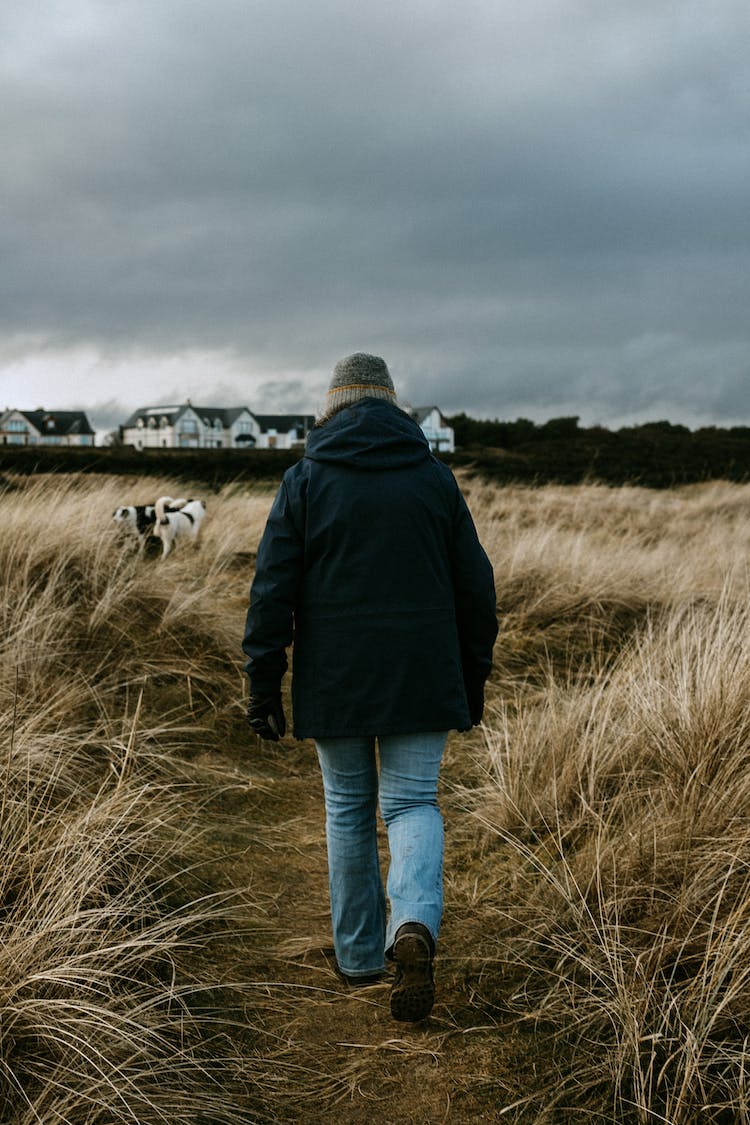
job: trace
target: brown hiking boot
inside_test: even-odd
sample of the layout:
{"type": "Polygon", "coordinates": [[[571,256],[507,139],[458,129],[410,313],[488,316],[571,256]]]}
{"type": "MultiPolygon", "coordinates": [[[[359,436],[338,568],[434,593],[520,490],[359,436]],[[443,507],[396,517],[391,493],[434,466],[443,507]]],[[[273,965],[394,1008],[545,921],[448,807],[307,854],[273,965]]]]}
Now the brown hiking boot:
{"type": "Polygon", "coordinates": [[[390,993],[390,1008],[393,1019],[403,1022],[417,1022],[430,1014],[434,1001],[433,955],[434,945],[431,935],[424,925],[415,922],[402,925],[397,932],[392,951],[392,957],[396,964],[396,977],[390,993]]]}

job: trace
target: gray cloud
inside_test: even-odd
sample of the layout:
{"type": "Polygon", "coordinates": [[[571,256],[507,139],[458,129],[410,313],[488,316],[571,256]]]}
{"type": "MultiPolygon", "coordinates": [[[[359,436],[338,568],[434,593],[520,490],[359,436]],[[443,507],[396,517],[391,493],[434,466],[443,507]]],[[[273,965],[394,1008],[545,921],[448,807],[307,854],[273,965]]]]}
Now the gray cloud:
{"type": "Polygon", "coordinates": [[[750,71],[745,52],[750,15],[740,2],[627,5],[532,0],[524,5],[476,0],[467,6],[318,3],[174,0],[113,6],[77,0],[55,14],[34,0],[8,0],[0,14],[2,190],[9,214],[0,236],[0,384],[17,398],[30,387],[17,372],[28,355],[49,405],[87,401],[132,408],[137,394],[161,398],[206,392],[248,399],[259,409],[313,409],[334,359],[359,347],[384,353],[410,400],[495,416],[578,414],[610,424],[654,412],[682,421],[748,419],[750,232],[746,193],[750,163],[750,71]],[[81,348],[96,356],[56,391],[42,373],[65,372],[81,348]]]}

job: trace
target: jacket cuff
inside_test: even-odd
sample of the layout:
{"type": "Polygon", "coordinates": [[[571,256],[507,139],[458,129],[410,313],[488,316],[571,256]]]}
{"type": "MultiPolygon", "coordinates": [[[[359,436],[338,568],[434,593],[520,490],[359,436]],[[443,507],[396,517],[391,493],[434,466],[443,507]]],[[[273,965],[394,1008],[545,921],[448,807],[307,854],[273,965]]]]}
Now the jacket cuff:
{"type": "Polygon", "coordinates": [[[251,695],[266,698],[281,695],[281,686],[280,682],[273,680],[271,681],[248,674],[251,695]]]}

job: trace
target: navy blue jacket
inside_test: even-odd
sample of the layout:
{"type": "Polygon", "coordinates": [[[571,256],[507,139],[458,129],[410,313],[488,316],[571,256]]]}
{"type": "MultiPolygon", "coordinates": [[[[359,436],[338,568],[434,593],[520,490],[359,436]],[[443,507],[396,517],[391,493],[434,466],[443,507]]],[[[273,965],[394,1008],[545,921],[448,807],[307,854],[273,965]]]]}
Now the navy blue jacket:
{"type": "Polygon", "coordinates": [[[243,645],[252,693],[276,694],[287,667],[286,649],[293,642],[292,684],[294,732],[297,738],[398,734],[468,728],[477,720],[497,629],[493,574],[465,502],[450,470],[433,456],[419,426],[407,414],[384,400],[366,397],[309,433],[305,456],[284,475],[259,546],[243,645]]]}

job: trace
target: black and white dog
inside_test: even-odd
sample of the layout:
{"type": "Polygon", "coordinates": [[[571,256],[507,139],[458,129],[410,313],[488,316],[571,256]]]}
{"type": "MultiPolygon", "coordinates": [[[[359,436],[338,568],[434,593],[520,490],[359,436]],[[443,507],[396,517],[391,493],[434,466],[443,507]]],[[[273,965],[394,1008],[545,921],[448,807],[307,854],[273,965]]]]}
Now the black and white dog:
{"type": "Polygon", "coordinates": [[[162,540],[162,559],[167,556],[178,539],[190,539],[195,540],[198,535],[205,512],[205,503],[200,500],[175,500],[167,496],[158,498],[155,504],[155,519],[154,534],[162,540]]]}
{"type": "MultiPolygon", "coordinates": [[[[131,536],[137,545],[139,553],[143,553],[145,547],[148,540],[155,536],[156,517],[156,508],[154,504],[134,505],[117,507],[113,515],[113,520],[131,536]]],[[[177,510],[188,501],[180,499],[171,501],[171,505],[167,510],[177,510]]]]}

